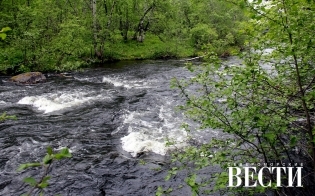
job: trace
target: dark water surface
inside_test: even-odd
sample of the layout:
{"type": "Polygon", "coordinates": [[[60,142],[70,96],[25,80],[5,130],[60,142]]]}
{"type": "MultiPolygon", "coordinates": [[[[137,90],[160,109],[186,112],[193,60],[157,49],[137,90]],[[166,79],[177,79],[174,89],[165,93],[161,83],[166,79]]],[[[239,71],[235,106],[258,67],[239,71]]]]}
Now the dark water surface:
{"type": "MultiPolygon", "coordinates": [[[[8,77],[0,77],[0,112],[7,111],[9,115],[17,115],[18,121],[10,120],[0,124],[0,195],[19,195],[28,191],[29,187],[22,183],[22,179],[27,176],[38,176],[40,169],[29,169],[24,172],[15,172],[21,163],[40,161],[45,154],[46,147],[51,146],[56,150],[65,147],[70,148],[73,158],[54,163],[49,174],[51,178],[49,187],[45,191],[45,195],[118,195],[155,195],[158,186],[173,187],[172,195],[191,195],[189,188],[180,185],[184,183],[184,171],[165,183],[164,178],[169,166],[166,155],[170,148],[165,147],[165,139],[168,138],[177,142],[179,147],[186,146],[188,142],[186,133],[179,127],[185,120],[182,114],[174,110],[175,106],[183,103],[178,91],[170,89],[170,81],[172,77],[190,78],[192,74],[185,70],[181,61],[147,61],[145,62],[121,62],[105,68],[96,68],[70,74],[73,77],[49,77],[47,82],[31,86],[14,85],[7,82],[8,77]]],[[[217,136],[218,132],[209,130],[207,136],[217,136]]],[[[196,140],[202,140],[204,134],[195,134],[196,140]]],[[[204,170],[204,175],[212,171],[204,170]]]]}

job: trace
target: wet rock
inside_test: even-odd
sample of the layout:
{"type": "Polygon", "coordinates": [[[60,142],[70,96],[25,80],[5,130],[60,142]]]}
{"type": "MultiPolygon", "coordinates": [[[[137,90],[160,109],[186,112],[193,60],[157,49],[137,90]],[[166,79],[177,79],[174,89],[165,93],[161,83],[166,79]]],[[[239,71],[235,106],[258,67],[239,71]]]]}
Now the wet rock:
{"type": "Polygon", "coordinates": [[[108,154],[110,159],[114,159],[118,157],[119,155],[119,153],[117,152],[111,152],[108,154]]]}
{"type": "Polygon", "coordinates": [[[10,81],[17,83],[24,84],[34,84],[47,81],[46,80],[46,77],[40,72],[29,72],[21,74],[12,77],[11,76],[10,81]]]}
{"type": "Polygon", "coordinates": [[[122,178],[126,180],[127,179],[137,179],[137,176],[131,175],[123,175],[122,178]]]}
{"type": "Polygon", "coordinates": [[[4,188],[11,183],[12,180],[8,180],[6,181],[0,182],[0,189],[3,189],[4,188]]]}

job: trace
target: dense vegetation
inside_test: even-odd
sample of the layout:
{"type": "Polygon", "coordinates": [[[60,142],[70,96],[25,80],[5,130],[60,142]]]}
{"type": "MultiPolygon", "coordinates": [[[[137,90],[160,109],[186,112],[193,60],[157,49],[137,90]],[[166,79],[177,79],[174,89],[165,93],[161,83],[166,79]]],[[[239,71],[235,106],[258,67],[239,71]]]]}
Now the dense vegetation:
{"type": "MultiPolygon", "coordinates": [[[[182,81],[174,80],[174,85],[178,87],[187,100],[187,104],[182,107],[191,118],[200,123],[201,129],[210,128],[221,130],[228,135],[224,138],[216,138],[205,144],[195,147],[190,147],[184,152],[177,153],[174,157],[175,166],[169,174],[176,174],[179,167],[177,161],[180,161],[185,169],[193,167],[197,170],[205,167],[219,165],[223,171],[204,178],[198,178],[195,171],[185,180],[191,188],[194,195],[212,193],[218,191],[227,192],[232,195],[252,195],[259,192],[275,195],[314,195],[315,161],[315,130],[314,123],[315,115],[314,111],[315,89],[314,83],[315,79],[315,40],[313,34],[315,30],[314,20],[315,14],[315,1],[293,0],[287,0],[263,2],[258,0],[250,3],[242,1],[232,1],[235,5],[242,7],[251,19],[243,28],[246,35],[248,50],[242,54],[243,66],[224,66],[216,56],[209,54],[208,59],[209,61],[202,66],[190,66],[190,70],[197,70],[194,78],[182,81]],[[277,163],[288,166],[303,163],[302,182],[304,188],[289,187],[288,176],[283,174],[280,186],[276,183],[278,178],[275,172],[265,172],[263,176],[265,185],[252,186],[257,179],[257,174],[250,178],[250,187],[243,182],[239,187],[227,188],[229,180],[227,166],[234,166],[234,163],[253,166],[259,168],[255,163],[268,163],[268,167],[277,163]],[[189,86],[200,87],[198,93],[187,90],[189,86]]],[[[283,170],[282,174],[289,173],[283,170]]]]}
{"type": "Polygon", "coordinates": [[[185,57],[198,55],[206,44],[220,55],[236,54],[244,41],[238,24],[244,19],[243,13],[234,6],[217,0],[128,0],[121,1],[115,0],[25,0],[0,0],[0,27],[8,27],[13,30],[8,32],[5,40],[0,42],[0,72],[23,72],[31,70],[42,71],[62,71],[73,69],[96,62],[103,62],[108,60],[131,59],[166,58],[185,57]]]}

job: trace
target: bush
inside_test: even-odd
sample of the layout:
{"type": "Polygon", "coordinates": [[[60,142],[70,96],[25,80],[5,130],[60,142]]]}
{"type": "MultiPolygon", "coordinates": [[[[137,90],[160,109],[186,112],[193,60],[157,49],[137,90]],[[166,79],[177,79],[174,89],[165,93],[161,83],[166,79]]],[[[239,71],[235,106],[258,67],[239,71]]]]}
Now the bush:
{"type": "Polygon", "coordinates": [[[203,45],[210,43],[212,43],[216,40],[218,39],[218,35],[215,29],[211,28],[209,25],[205,24],[198,24],[193,28],[191,30],[191,37],[193,44],[196,48],[201,49],[203,45]]]}
{"type": "MultiPolygon", "coordinates": [[[[243,53],[241,57],[244,62],[242,66],[224,66],[213,53],[208,56],[208,62],[201,66],[190,66],[191,70],[195,70],[195,75],[192,79],[180,81],[175,79],[172,84],[180,89],[187,101],[185,105],[181,107],[189,117],[200,123],[200,129],[210,128],[222,131],[227,135],[223,138],[215,138],[208,142],[197,147],[191,147],[175,155],[174,161],[182,162],[184,166],[194,167],[198,169],[210,166],[221,165],[222,171],[196,183],[194,174],[190,175],[186,181],[194,193],[198,194],[204,184],[216,184],[209,192],[222,191],[227,191],[233,194],[251,195],[268,191],[273,191],[275,195],[313,195],[314,191],[315,165],[314,109],[315,89],[314,83],[315,67],[315,51],[313,35],[306,33],[315,31],[313,20],[315,13],[315,2],[288,0],[281,3],[268,1],[268,9],[260,5],[261,1],[255,1],[247,4],[248,10],[252,19],[243,28],[247,35],[247,45],[250,49],[243,53]],[[275,173],[263,175],[265,182],[273,181],[271,188],[260,186],[249,188],[244,185],[234,188],[227,188],[229,179],[226,170],[229,164],[268,163],[268,167],[273,163],[281,163],[291,164],[300,163],[304,165],[302,176],[304,188],[288,187],[286,175],[281,179],[282,187],[276,186],[274,181],[277,177],[275,173]],[[187,90],[192,85],[198,93],[187,90]]],[[[245,6],[242,1],[241,6],[245,6]]]]}

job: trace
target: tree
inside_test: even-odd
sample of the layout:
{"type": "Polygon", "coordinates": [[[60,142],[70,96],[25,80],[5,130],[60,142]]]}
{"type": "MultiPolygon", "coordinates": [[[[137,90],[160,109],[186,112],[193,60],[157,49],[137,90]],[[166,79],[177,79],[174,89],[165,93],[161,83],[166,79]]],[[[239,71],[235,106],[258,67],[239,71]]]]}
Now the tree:
{"type": "MultiPolygon", "coordinates": [[[[312,195],[315,175],[314,122],[314,105],[315,91],[314,87],[315,75],[314,63],[315,47],[315,41],[311,32],[315,32],[315,26],[313,22],[315,11],[315,5],[314,1],[292,0],[281,0],[264,2],[260,1],[245,2],[236,1],[230,2],[244,8],[251,20],[241,27],[247,36],[247,50],[242,54],[243,66],[223,66],[219,59],[211,52],[208,56],[208,62],[201,67],[189,66],[191,70],[197,70],[193,79],[181,81],[176,79],[173,84],[180,89],[187,101],[183,108],[188,116],[200,123],[201,129],[210,128],[220,130],[227,134],[225,138],[214,138],[210,142],[199,147],[191,147],[175,155],[176,161],[194,164],[196,169],[218,164],[222,167],[222,172],[203,180],[203,184],[212,180],[217,184],[212,191],[227,190],[228,177],[226,169],[230,163],[289,163],[304,162],[303,189],[286,187],[285,178],[282,182],[283,187],[276,187],[274,183],[269,187],[259,187],[250,189],[245,187],[232,188],[227,191],[244,194],[251,194],[273,190],[276,195],[312,195]],[[197,93],[190,93],[186,89],[191,86],[198,87],[197,93]]],[[[196,188],[195,175],[191,175],[188,179],[188,185],[197,193],[196,188]]],[[[275,174],[265,174],[265,180],[276,180],[275,174]]],[[[199,183],[197,188],[202,188],[199,183]]]]}
{"type": "Polygon", "coordinates": [[[230,10],[231,6],[217,0],[210,1],[206,0],[129,0],[122,1],[114,0],[60,0],[56,1],[50,0],[15,0],[1,0],[0,5],[0,27],[9,26],[13,29],[5,42],[0,42],[5,48],[0,54],[0,71],[10,73],[32,71],[62,71],[79,68],[81,66],[89,65],[93,62],[103,62],[107,60],[130,58],[136,59],[141,58],[174,57],[185,57],[195,55],[203,48],[202,44],[207,44],[217,49],[216,52],[222,54],[231,54],[238,50],[242,44],[243,36],[239,33],[239,27],[238,23],[244,19],[242,12],[238,9],[230,10]]]}

